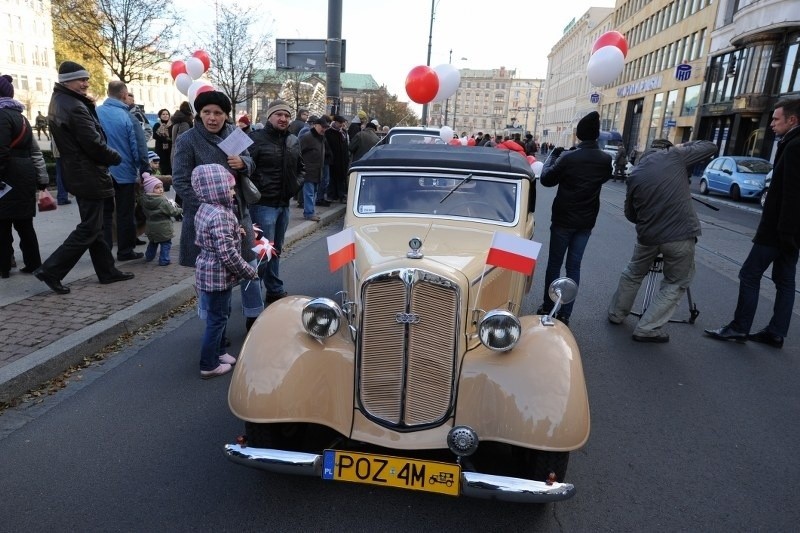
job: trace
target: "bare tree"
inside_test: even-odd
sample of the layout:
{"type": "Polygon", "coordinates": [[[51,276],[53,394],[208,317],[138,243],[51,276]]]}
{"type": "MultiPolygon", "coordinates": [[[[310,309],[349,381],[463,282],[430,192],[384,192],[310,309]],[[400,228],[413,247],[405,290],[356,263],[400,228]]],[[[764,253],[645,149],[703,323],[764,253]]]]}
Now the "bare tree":
{"type": "Polygon", "coordinates": [[[245,8],[234,3],[227,5],[218,5],[218,9],[215,34],[211,43],[206,43],[204,47],[211,55],[211,67],[208,74],[211,80],[217,88],[228,95],[234,106],[251,98],[254,86],[252,79],[254,70],[275,60],[271,42],[271,34],[259,31],[259,18],[254,8],[245,8]]]}
{"type": "Polygon", "coordinates": [[[173,55],[170,43],[177,23],[171,0],[52,0],[52,18],[54,31],[79,47],[87,54],[98,58],[110,69],[114,76],[125,83],[140,79],[144,71],[157,66],[165,59],[173,55]]]}

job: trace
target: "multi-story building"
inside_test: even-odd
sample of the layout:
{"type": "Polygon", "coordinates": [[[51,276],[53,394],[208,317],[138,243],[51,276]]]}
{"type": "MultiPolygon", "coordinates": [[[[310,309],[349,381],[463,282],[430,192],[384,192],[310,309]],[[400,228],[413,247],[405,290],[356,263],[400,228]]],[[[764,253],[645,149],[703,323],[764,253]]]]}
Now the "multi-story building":
{"type": "Polygon", "coordinates": [[[784,96],[800,94],[800,1],[788,0],[617,0],[615,8],[604,18],[581,25],[592,9],[567,30],[551,52],[544,102],[543,139],[558,145],[573,144],[575,121],[592,109],[600,111],[603,129],[620,132],[627,151],[644,149],[654,138],[665,138],[675,143],[701,138],[715,141],[721,154],[754,155],[769,158],[774,151],[774,140],[769,125],[774,104],[784,96]],[[613,83],[603,87],[592,87],[588,82],[586,67],[592,44],[602,33],[614,29],[626,37],[628,51],[623,71],[613,83]],[[572,57],[567,52],[574,47],[579,48],[572,57]]]}
{"type": "Polygon", "coordinates": [[[541,113],[541,106],[543,99],[543,93],[544,79],[513,79],[510,88],[507,124],[511,126],[509,133],[513,128],[513,133],[520,133],[523,138],[526,133],[531,133],[537,141],[539,136],[535,134],[541,113]]]}
{"type": "MultiPolygon", "coordinates": [[[[548,70],[545,84],[542,123],[535,135],[545,142],[560,146],[570,146],[574,141],[574,131],[578,120],[588,112],[597,108],[599,100],[606,95],[591,89],[586,70],[594,38],[611,29],[611,15],[614,9],[593,7],[588,10],[580,17],[572,20],[565,28],[562,37],[552,48],[548,58],[548,70]]],[[[604,128],[610,125],[603,124],[604,128]]]]}
{"type": "Polygon", "coordinates": [[[791,95],[800,97],[800,3],[796,0],[720,0],[711,39],[704,85],[700,94],[697,121],[697,137],[716,141],[720,149],[720,154],[753,155],[771,159],[775,148],[774,136],[769,126],[774,105],[780,98],[791,95]]]}
{"type": "Polygon", "coordinates": [[[32,120],[40,110],[46,115],[53,85],[57,78],[51,18],[50,14],[51,4],[49,0],[0,0],[0,33],[4,41],[0,47],[0,73],[11,75],[14,81],[15,98],[24,105],[27,117],[32,120]]]}
{"type": "Polygon", "coordinates": [[[458,134],[465,132],[470,135],[479,131],[500,134],[509,126],[509,100],[516,71],[501,67],[497,69],[485,70],[467,69],[459,69],[461,80],[456,93],[444,103],[438,102],[431,104],[429,125],[448,125],[458,134]]]}

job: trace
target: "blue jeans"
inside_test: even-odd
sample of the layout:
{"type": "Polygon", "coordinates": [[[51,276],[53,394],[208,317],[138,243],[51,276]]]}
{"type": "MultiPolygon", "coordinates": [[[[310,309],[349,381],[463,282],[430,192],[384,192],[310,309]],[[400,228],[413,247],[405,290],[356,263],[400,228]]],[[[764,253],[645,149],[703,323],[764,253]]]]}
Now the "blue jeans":
{"type": "Polygon", "coordinates": [[[308,218],[315,214],[315,203],[318,184],[307,181],[305,181],[303,185],[303,195],[304,201],[303,214],[304,218],[308,218]]]}
{"type": "Polygon", "coordinates": [[[159,265],[165,266],[170,264],[170,253],[172,244],[171,240],[158,243],[150,241],[145,252],[145,261],[152,261],[155,257],[159,244],[161,247],[159,257],[159,265]]]}
{"type": "Polygon", "coordinates": [[[795,276],[798,257],[798,251],[790,252],[785,252],[779,248],[754,243],[752,248],[739,273],[740,284],[737,304],[733,321],[730,325],[737,332],[749,333],[752,326],[758,303],[761,278],[771,263],[772,265],[772,279],[776,289],[776,295],[773,307],[773,314],[765,329],[772,334],[783,337],[787,336],[793,308],[795,295],[795,276]]]}
{"type": "MultiPolygon", "coordinates": [[[[560,276],[562,263],[566,254],[566,276],[572,279],[578,284],[580,283],[580,270],[582,258],[592,230],[578,229],[569,229],[553,225],[550,229],[550,239],[542,308],[548,313],[552,310],[554,303],[550,298],[548,293],[549,285],[560,276]]],[[[570,318],[573,307],[573,302],[562,306],[558,314],[570,318]]]]}
{"type": "Polygon", "coordinates": [[[256,204],[250,204],[249,209],[252,221],[260,226],[266,238],[273,243],[276,253],[268,263],[261,274],[268,296],[273,295],[281,295],[284,291],[283,282],[279,276],[280,257],[290,216],[288,207],[273,207],[256,204]]]}
{"type": "Polygon", "coordinates": [[[219,357],[225,353],[224,341],[228,318],[231,311],[231,305],[232,289],[209,292],[198,290],[198,315],[207,322],[201,345],[200,364],[200,371],[214,370],[220,364],[219,357]]]}

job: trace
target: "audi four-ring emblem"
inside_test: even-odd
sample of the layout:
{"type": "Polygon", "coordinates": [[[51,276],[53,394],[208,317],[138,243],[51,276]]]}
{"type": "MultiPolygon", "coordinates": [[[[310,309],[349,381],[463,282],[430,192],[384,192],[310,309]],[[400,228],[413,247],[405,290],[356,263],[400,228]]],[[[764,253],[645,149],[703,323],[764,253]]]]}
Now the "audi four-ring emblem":
{"type": "Polygon", "coordinates": [[[395,316],[396,322],[406,324],[414,324],[419,323],[421,319],[419,315],[412,313],[397,313],[395,316]]]}

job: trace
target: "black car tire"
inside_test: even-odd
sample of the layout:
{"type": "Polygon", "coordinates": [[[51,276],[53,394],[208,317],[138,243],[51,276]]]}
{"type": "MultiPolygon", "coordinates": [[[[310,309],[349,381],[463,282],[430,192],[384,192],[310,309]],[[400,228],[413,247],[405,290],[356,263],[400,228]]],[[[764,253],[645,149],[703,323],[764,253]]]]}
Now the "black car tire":
{"type": "Polygon", "coordinates": [[[554,452],[521,448],[517,448],[513,451],[518,452],[513,454],[521,459],[520,463],[524,469],[521,477],[541,481],[547,481],[551,473],[555,474],[557,482],[565,482],[569,458],[569,452],[554,452]]]}
{"type": "Polygon", "coordinates": [[[731,198],[735,201],[740,201],[741,199],[741,192],[739,186],[735,184],[733,184],[731,188],[730,194],[731,198]]]}
{"type": "Polygon", "coordinates": [[[704,195],[708,195],[709,194],[709,190],[707,181],[705,179],[701,179],[699,185],[699,189],[700,193],[704,195]]]}
{"type": "Polygon", "coordinates": [[[306,428],[306,424],[298,423],[279,423],[267,424],[261,423],[245,422],[245,431],[247,438],[247,445],[252,447],[288,450],[297,450],[301,448],[304,440],[306,428]]]}

